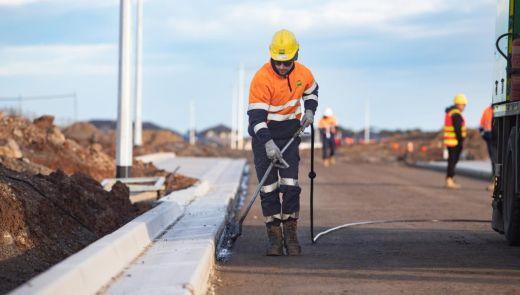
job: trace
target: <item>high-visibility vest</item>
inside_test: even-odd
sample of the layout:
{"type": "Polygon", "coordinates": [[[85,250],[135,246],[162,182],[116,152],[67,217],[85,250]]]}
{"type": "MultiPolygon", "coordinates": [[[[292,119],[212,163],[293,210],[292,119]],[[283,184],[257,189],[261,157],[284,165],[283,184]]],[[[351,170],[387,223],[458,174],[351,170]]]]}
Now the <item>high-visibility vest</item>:
{"type": "Polygon", "coordinates": [[[481,118],[480,123],[480,127],[485,131],[489,132],[492,130],[493,110],[491,106],[488,106],[484,111],[481,118]]]}
{"type": "Polygon", "coordinates": [[[452,118],[452,115],[456,114],[460,115],[462,119],[461,128],[462,138],[466,138],[467,134],[467,130],[465,124],[465,120],[460,110],[456,108],[452,109],[446,113],[445,117],[444,132],[444,144],[448,147],[454,147],[458,145],[459,144],[455,131],[452,118]]]}

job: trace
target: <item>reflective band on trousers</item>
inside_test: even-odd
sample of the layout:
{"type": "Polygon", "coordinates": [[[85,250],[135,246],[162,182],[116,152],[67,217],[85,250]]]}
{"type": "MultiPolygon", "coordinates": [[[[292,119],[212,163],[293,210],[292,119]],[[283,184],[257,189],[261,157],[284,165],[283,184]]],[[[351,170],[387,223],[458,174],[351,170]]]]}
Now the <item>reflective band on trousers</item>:
{"type": "Polygon", "coordinates": [[[274,222],[272,221],[278,220],[282,220],[282,215],[280,214],[276,214],[274,215],[265,217],[265,223],[274,222]]]}
{"type": "Polygon", "coordinates": [[[282,220],[286,220],[290,218],[297,219],[299,216],[299,212],[293,212],[295,213],[286,214],[282,214],[282,220]]]}
{"type": "Polygon", "coordinates": [[[281,178],[279,182],[281,184],[279,185],[294,186],[298,186],[298,179],[288,178],[281,178]]]}
{"type": "Polygon", "coordinates": [[[270,193],[274,191],[278,188],[278,182],[275,182],[275,183],[268,185],[262,186],[261,191],[261,192],[266,193],[270,193]]]}

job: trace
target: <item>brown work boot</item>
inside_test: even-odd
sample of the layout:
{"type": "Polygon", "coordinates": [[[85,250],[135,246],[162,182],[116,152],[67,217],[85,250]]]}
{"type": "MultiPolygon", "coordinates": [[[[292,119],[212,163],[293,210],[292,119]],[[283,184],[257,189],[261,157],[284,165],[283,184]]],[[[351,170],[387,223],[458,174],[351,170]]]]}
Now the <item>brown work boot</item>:
{"type": "Polygon", "coordinates": [[[288,256],[296,256],[301,255],[301,247],[299,244],[297,236],[297,220],[292,218],[285,221],[283,221],[284,241],[284,245],[288,256]]]}
{"type": "Polygon", "coordinates": [[[267,226],[268,246],[267,245],[266,255],[269,256],[282,256],[283,254],[283,241],[282,230],[281,226],[269,225],[271,226],[267,226]]]}
{"type": "Polygon", "coordinates": [[[449,189],[460,189],[461,187],[460,185],[456,183],[452,177],[448,177],[447,179],[446,177],[446,182],[445,187],[449,189]]]}

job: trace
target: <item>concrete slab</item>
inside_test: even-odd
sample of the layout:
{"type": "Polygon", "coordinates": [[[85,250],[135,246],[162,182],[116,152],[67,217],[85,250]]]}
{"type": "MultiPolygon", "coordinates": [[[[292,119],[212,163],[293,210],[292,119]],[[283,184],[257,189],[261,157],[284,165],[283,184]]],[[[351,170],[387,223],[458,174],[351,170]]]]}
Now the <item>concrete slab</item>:
{"type": "MultiPolygon", "coordinates": [[[[490,161],[460,161],[456,167],[456,174],[463,175],[487,180],[491,179],[492,174],[491,163],[490,161]]],[[[419,162],[415,164],[415,166],[428,169],[445,172],[447,167],[447,161],[440,161],[438,162],[419,162]]]]}

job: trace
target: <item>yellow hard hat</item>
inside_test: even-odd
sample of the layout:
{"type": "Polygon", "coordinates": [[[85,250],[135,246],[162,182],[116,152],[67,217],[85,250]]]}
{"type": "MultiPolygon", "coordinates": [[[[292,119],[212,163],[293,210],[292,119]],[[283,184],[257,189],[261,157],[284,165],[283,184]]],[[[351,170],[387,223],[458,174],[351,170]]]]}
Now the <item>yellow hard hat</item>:
{"type": "Polygon", "coordinates": [[[294,34],[287,30],[283,29],[275,33],[272,39],[271,44],[269,48],[271,58],[276,61],[288,61],[293,59],[298,51],[299,45],[294,34]]]}
{"type": "Polygon", "coordinates": [[[468,104],[468,100],[466,96],[463,94],[457,94],[454,99],[454,104],[466,105],[468,104]]]}

